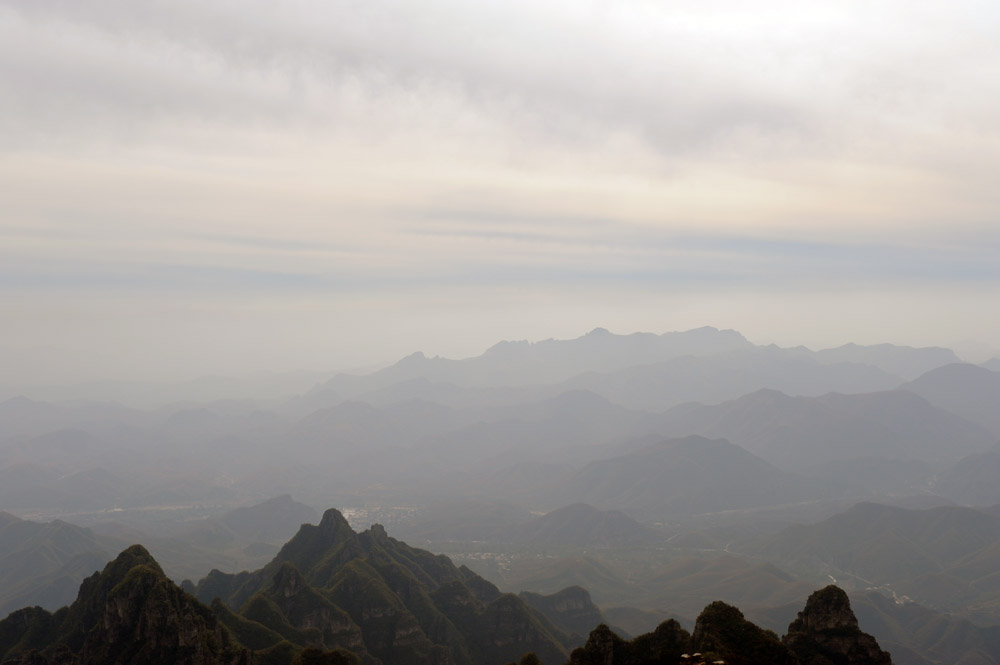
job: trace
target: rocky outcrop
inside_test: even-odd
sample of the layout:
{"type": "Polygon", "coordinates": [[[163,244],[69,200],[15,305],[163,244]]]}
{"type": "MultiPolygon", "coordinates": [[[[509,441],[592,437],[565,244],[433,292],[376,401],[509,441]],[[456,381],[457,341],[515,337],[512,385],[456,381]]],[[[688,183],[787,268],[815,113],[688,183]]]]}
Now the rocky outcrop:
{"type": "Polygon", "coordinates": [[[640,636],[630,641],[626,641],[613,632],[607,625],[601,624],[591,632],[586,644],[572,652],[569,665],[651,665],[661,663],[681,663],[681,656],[687,648],[691,636],[676,621],[671,619],[660,624],[655,631],[640,636]]]}
{"type": "Polygon", "coordinates": [[[892,665],[890,654],[881,649],[874,637],[861,631],[856,617],[851,609],[847,594],[841,588],[831,585],[812,594],[808,599],[805,607],[789,626],[788,631],[782,641],[803,665],[892,665]]]}
{"type": "Polygon", "coordinates": [[[756,665],[766,663],[770,665],[797,665],[797,660],[772,631],[765,630],[746,620],[740,610],[721,601],[715,601],[706,607],[698,617],[692,636],[690,650],[706,654],[706,660],[723,660],[729,665],[756,665]]]}
{"type": "Polygon", "coordinates": [[[210,610],[169,580],[144,548],[136,544],[124,551],[100,573],[96,573],[82,584],[77,601],[53,615],[37,608],[16,613],[0,623],[0,636],[19,631],[25,636],[16,644],[0,643],[0,658],[5,663],[21,665],[124,665],[128,663],[195,665],[250,665],[250,652],[236,643],[210,610]]]}

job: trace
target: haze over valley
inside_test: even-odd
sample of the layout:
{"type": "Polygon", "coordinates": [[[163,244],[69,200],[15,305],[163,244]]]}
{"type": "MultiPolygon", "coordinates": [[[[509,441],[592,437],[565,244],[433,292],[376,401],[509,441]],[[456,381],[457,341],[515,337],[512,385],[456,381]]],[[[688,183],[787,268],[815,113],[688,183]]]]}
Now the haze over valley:
{"type": "Polygon", "coordinates": [[[4,0],[0,15],[0,665],[1000,665],[1000,75],[1000,5],[975,0],[940,3],[533,0],[282,0],[4,0]]]}
{"type": "MultiPolygon", "coordinates": [[[[578,587],[627,634],[645,633],[669,616],[690,629],[702,608],[716,599],[733,603],[765,626],[782,630],[780,608],[801,605],[813,590],[831,581],[883,614],[917,606],[936,620],[1000,626],[1000,589],[990,581],[1000,561],[1000,487],[994,481],[1000,444],[993,405],[1000,404],[1000,371],[963,362],[949,349],[850,345],[822,350],[754,344],[737,332],[706,327],[681,332],[614,334],[600,327],[576,339],[497,343],[478,356],[457,360],[413,354],[372,373],[336,373],[288,399],[187,401],[137,408],[100,400],[45,401],[22,395],[0,403],[0,504],[4,505],[1,614],[35,603],[51,610],[72,602],[83,579],[132,543],[141,543],[175,583],[267,565],[298,529],[334,505],[358,532],[377,525],[392,537],[449,557],[505,592],[551,594],[578,587]]],[[[915,656],[895,662],[936,662],[932,645],[887,629],[879,644],[901,644],[915,656]]]]}

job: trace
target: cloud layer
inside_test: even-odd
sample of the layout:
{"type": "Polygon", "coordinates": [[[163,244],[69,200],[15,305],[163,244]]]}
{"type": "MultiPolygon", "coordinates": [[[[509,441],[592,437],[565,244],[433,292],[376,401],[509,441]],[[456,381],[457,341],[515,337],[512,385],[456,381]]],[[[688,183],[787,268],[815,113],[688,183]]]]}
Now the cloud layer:
{"type": "Polygon", "coordinates": [[[1000,10],[988,3],[842,3],[822,9],[797,3],[511,2],[169,2],[25,1],[0,4],[0,177],[6,193],[0,224],[0,298],[13,321],[1,350],[28,380],[34,369],[48,380],[108,375],[366,362],[419,348],[451,355],[472,352],[502,336],[575,335],[596,325],[663,330],[711,323],[774,339],[818,344],[888,339],[920,344],[975,337],[1000,348],[1000,321],[988,312],[1000,289],[998,202],[1000,87],[1000,10]]]}

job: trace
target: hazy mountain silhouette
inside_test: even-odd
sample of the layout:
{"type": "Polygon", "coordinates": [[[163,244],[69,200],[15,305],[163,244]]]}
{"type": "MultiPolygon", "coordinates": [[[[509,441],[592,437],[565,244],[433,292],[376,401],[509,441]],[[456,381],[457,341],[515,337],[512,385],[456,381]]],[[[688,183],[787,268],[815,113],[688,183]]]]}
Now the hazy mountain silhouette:
{"type": "Polygon", "coordinates": [[[662,430],[676,435],[691,434],[726,438],[781,468],[802,471],[821,464],[858,458],[893,460],[920,460],[940,467],[970,453],[986,450],[995,445],[994,436],[983,428],[932,405],[912,392],[892,391],[851,395],[829,394],[818,397],[792,397],[774,390],[759,390],[735,400],[712,406],[682,405],[664,413],[662,430]]]}
{"type": "Polygon", "coordinates": [[[909,380],[913,379],[935,368],[960,361],[952,350],[940,347],[926,347],[918,348],[888,344],[879,344],[866,346],[849,343],[838,347],[816,351],[814,357],[821,362],[830,364],[835,363],[852,363],[869,365],[880,369],[887,373],[909,380]]]}
{"type": "Polygon", "coordinates": [[[683,332],[670,332],[659,335],[648,333],[617,335],[598,328],[583,336],[570,340],[546,340],[538,342],[500,342],[476,357],[460,360],[429,358],[418,352],[404,358],[392,366],[365,376],[340,374],[315,389],[315,394],[330,391],[346,399],[414,379],[421,379],[470,387],[489,387],[555,383],[585,371],[605,371],[683,356],[709,355],[753,346],[736,331],[706,327],[683,332]]]}
{"type": "Polygon", "coordinates": [[[899,384],[898,378],[872,366],[848,363],[824,364],[804,353],[775,347],[756,347],[701,357],[686,356],[656,363],[648,363],[612,372],[582,374],[559,385],[562,390],[575,389],[588,390],[629,408],[660,411],[685,402],[716,403],[737,398],[745,394],[764,388],[776,390],[792,395],[817,396],[832,392],[847,393],[862,393],[891,389],[899,384]]]}
{"type": "Polygon", "coordinates": [[[902,386],[901,389],[918,394],[931,403],[990,429],[996,439],[1000,440],[1000,371],[992,371],[984,367],[967,364],[950,364],[930,371],[916,379],[902,386]]]}
{"type": "Polygon", "coordinates": [[[609,509],[622,510],[636,516],[662,518],[669,515],[703,513],[821,498],[830,489],[783,471],[726,440],[691,436],[682,439],[665,440],[617,457],[595,461],[588,464],[557,489],[557,494],[567,501],[581,501],[609,509]]]}
{"type": "Polygon", "coordinates": [[[495,535],[493,539],[532,545],[564,545],[602,548],[647,545],[663,540],[664,536],[650,528],[643,526],[620,511],[603,511],[583,503],[576,503],[553,511],[545,515],[502,530],[495,535]]]}
{"type": "Polygon", "coordinates": [[[995,573],[1000,568],[1000,516],[976,509],[946,506],[924,510],[909,510],[871,503],[862,503],[841,514],[815,524],[789,527],[777,535],[763,537],[753,545],[741,546],[741,550],[790,566],[816,569],[823,566],[835,577],[866,586],[891,585],[892,589],[932,608],[969,615],[993,622],[1000,620],[1000,584],[995,573]]]}
{"type": "Polygon", "coordinates": [[[18,608],[31,605],[37,605],[49,610],[54,610],[74,600],[80,582],[112,557],[107,544],[90,530],[60,521],[40,523],[20,519],[8,513],[0,513],[0,616],[4,616],[18,608]]]}

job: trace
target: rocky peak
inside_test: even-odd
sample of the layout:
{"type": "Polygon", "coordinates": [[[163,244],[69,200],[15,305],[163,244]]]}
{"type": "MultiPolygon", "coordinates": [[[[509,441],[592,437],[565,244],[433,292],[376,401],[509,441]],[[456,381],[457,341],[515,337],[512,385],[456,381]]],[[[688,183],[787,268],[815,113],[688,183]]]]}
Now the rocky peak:
{"type": "Polygon", "coordinates": [[[765,662],[774,665],[798,665],[796,659],[773,632],[765,630],[746,620],[740,610],[721,601],[715,601],[706,607],[698,617],[691,640],[692,650],[723,660],[730,665],[748,665],[765,662]]]}
{"type": "Polygon", "coordinates": [[[102,571],[84,581],[76,602],[52,616],[47,613],[19,616],[0,622],[0,635],[16,629],[38,637],[29,650],[20,651],[21,646],[13,645],[0,649],[0,661],[23,664],[122,665],[129,663],[173,663],[185,665],[249,665],[251,653],[234,642],[209,609],[167,579],[156,562],[143,547],[136,545],[124,551],[102,571]]]}
{"type": "Polygon", "coordinates": [[[789,626],[788,632],[782,641],[804,665],[891,665],[891,656],[881,649],[874,637],[861,631],[856,617],[851,609],[848,595],[838,587],[831,585],[811,594],[804,608],[789,626]]]}
{"type": "Polygon", "coordinates": [[[345,530],[354,533],[345,517],[337,509],[331,508],[324,512],[320,522],[319,527],[323,533],[333,535],[341,533],[345,530]]]}
{"type": "Polygon", "coordinates": [[[389,538],[385,529],[382,525],[377,523],[370,526],[369,531],[372,542],[380,544],[387,543],[389,538]]]}

